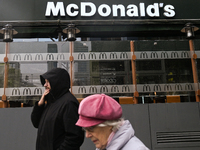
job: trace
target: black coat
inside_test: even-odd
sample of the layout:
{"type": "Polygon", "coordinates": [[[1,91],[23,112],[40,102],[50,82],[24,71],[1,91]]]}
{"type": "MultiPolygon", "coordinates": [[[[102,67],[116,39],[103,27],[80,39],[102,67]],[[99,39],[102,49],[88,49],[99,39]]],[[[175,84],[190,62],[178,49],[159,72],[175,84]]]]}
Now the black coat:
{"type": "Polygon", "coordinates": [[[37,101],[34,107],[31,115],[31,119],[34,127],[38,128],[38,132],[36,146],[36,150],[79,150],[83,142],[84,138],[84,134],[83,130],[79,127],[75,125],[78,119],[78,108],[79,104],[76,98],[71,94],[69,90],[70,86],[70,80],[68,72],[63,69],[56,68],[40,76],[43,86],[46,78],[50,82],[51,88],[50,93],[44,98],[47,100],[47,104],[42,106],[38,106],[37,101]]]}

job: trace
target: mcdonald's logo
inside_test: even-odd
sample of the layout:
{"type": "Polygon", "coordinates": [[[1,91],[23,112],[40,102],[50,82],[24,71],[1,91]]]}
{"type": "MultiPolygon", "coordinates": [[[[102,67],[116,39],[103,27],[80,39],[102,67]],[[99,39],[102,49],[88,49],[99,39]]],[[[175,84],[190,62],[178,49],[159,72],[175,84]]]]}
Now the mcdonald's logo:
{"type": "Polygon", "coordinates": [[[102,86],[100,89],[101,94],[103,92],[108,92],[108,90],[107,86],[102,86]]]}
{"type": "Polygon", "coordinates": [[[100,59],[107,59],[106,53],[100,53],[99,58],[100,59]]]}
{"type": "Polygon", "coordinates": [[[13,58],[13,60],[21,60],[21,58],[20,54],[15,54],[13,58]]]}
{"type": "Polygon", "coordinates": [[[40,94],[41,96],[42,92],[42,89],[40,88],[35,88],[34,91],[34,95],[39,95],[40,94]]]}
{"type": "Polygon", "coordinates": [[[54,58],[53,54],[47,54],[46,59],[47,60],[54,60],[54,58]]]}
{"type": "Polygon", "coordinates": [[[112,92],[119,92],[119,90],[118,86],[112,86],[111,91],[112,92]]]}
{"type": "Polygon", "coordinates": [[[167,52],[162,52],[161,54],[161,58],[168,58],[168,56],[167,52]]]}
{"type": "Polygon", "coordinates": [[[122,92],[130,92],[130,90],[129,86],[125,85],[127,86],[122,86],[122,92]]]}
{"type": "Polygon", "coordinates": [[[25,88],[23,91],[23,95],[31,95],[31,91],[30,88],[25,88]]]}
{"type": "Polygon", "coordinates": [[[64,59],[64,54],[58,54],[57,56],[57,60],[64,60],[65,58],[64,59]]]}
{"type": "Polygon", "coordinates": [[[184,58],[189,58],[189,56],[188,52],[185,51],[181,53],[181,57],[184,58]]]}
{"type": "Polygon", "coordinates": [[[93,86],[91,86],[89,90],[89,93],[97,93],[97,88],[93,86]]]}
{"type": "Polygon", "coordinates": [[[128,59],[128,54],[125,52],[121,52],[120,57],[122,59],[128,59]]]}
{"type": "Polygon", "coordinates": [[[24,58],[24,60],[32,60],[32,58],[31,54],[26,54],[24,58]]]}
{"type": "Polygon", "coordinates": [[[143,92],[147,92],[151,91],[151,89],[149,85],[144,85],[143,88],[143,92]]]}
{"type": "Polygon", "coordinates": [[[180,84],[176,84],[175,86],[175,90],[182,90],[182,86],[180,84]]]}
{"type": "Polygon", "coordinates": [[[140,57],[141,58],[148,58],[148,56],[146,52],[141,52],[140,57]]]}
{"type": "Polygon", "coordinates": [[[79,93],[86,93],[86,88],[84,87],[79,87],[78,92],[79,93]]]}
{"type": "Polygon", "coordinates": [[[154,91],[161,91],[161,86],[159,85],[154,85],[154,91]]]}
{"type": "Polygon", "coordinates": [[[36,60],[43,60],[43,58],[42,54],[36,54],[35,59],[36,60]]]}
{"type": "Polygon", "coordinates": [[[178,53],[176,52],[172,52],[171,54],[171,58],[179,58],[178,53]]]}
{"type": "Polygon", "coordinates": [[[151,52],[151,58],[158,58],[158,56],[157,52],[151,52]]]}
{"type": "Polygon", "coordinates": [[[86,59],[86,57],[84,53],[79,53],[78,55],[78,59],[86,59]]]}
{"type": "Polygon", "coordinates": [[[117,59],[117,54],[115,53],[110,53],[110,59],[115,59],[113,58],[117,59]]]}
{"type": "Polygon", "coordinates": [[[172,89],[171,85],[166,84],[165,86],[164,84],[164,91],[171,91],[172,89]]]}
{"type": "Polygon", "coordinates": [[[191,84],[186,84],[185,86],[185,90],[193,90],[193,88],[191,84]]]}
{"type": "Polygon", "coordinates": [[[96,59],[96,54],[94,53],[90,53],[89,55],[89,59],[96,59]]]}
{"type": "Polygon", "coordinates": [[[12,91],[12,95],[20,95],[20,90],[17,88],[18,89],[14,88],[12,91]]]}

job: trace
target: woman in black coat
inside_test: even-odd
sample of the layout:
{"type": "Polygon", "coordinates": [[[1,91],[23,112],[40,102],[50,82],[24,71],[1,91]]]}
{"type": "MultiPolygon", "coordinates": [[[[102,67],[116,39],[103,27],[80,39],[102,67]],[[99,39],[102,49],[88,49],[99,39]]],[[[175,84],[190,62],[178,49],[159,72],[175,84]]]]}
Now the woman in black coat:
{"type": "Polygon", "coordinates": [[[34,127],[38,128],[37,140],[36,145],[36,150],[79,150],[83,142],[84,138],[84,134],[83,130],[79,127],[75,125],[78,119],[78,111],[79,103],[75,97],[71,93],[69,90],[70,88],[70,78],[68,72],[65,70],[60,68],[56,68],[47,72],[40,76],[41,82],[45,87],[45,91],[42,96],[39,102],[36,102],[31,115],[31,119],[34,127]]]}

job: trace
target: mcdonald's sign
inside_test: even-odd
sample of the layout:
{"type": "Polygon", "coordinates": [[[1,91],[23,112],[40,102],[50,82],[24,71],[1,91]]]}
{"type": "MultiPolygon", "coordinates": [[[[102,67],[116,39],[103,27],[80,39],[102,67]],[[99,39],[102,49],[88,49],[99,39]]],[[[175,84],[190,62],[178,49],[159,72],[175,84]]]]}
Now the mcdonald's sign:
{"type": "Polygon", "coordinates": [[[13,60],[21,60],[21,58],[20,54],[16,54],[13,56],[13,60]]]}
{"type": "Polygon", "coordinates": [[[161,91],[161,86],[159,85],[154,85],[154,91],[161,91]]]}
{"type": "Polygon", "coordinates": [[[151,52],[151,58],[158,58],[158,56],[157,52],[151,52]]]}
{"type": "Polygon", "coordinates": [[[150,86],[148,85],[144,85],[143,88],[143,92],[150,92],[151,90],[150,86]]]}
{"type": "Polygon", "coordinates": [[[120,57],[122,59],[127,59],[128,58],[128,54],[125,52],[121,52],[120,57]]]}
{"type": "Polygon", "coordinates": [[[91,86],[89,89],[89,93],[97,93],[97,88],[95,86],[91,86]]]}
{"type": "Polygon", "coordinates": [[[176,52],[172,52],[171,54],[171,58],[179,58],[178,53],[176,52]]]}
{"type": "Polygon", "coordinates": [[[100,53],[99,58],[100,59],[107,59],[106,53],[100,53]]]}
{"type": "Polygon", "coordinates": [[[122,86],[122,92],[130,92],[130,90],[129,86],[125,85],[127,86],[123,85],[125,86],[122,86]]]}
{"type": "Polygon", "coordinates": [[[78,55],[78,59],[86,59],[86,57],[84,53],[79,53],[78,55]]]}
{"type": "Polygon", "coordinates": [[[47,60],[54,60],[54,58],[53,54],[47,54],[46,59],[47,60]]]}
{"type": "Polygon", "coordinates": [[[79,93],[86,93],[86,88],[84,87],[79,87],[78,92],[79,93]]]}
{"type": "Polygon", "coordinates": [[[188,52],[184,51],[181,53],[181,58],[189,58],[189,56],[188,52]]]}
{"type": "Polygon", "coordinates": [[[31,91],[30,88],[25,88],[23,91],[23,95],[31,95],[31,91]]]}
{"type": "Polygon", "coordinates": [[[41,96],[42,92],[42,89],[40,88],[35,88],[34,91],[34,95],[39,95],[40,94],[41,96]]]}
{"type": "Polygon", "coordinates": [[[102,86],[100,89],[100,91],[101,93],[106,92],[108,92],[108,90],[107,86],[102,86]]]}
{"type": "Polygon", "coordinates": [[[168,58],[168,53],[166,52],[162,52],[161,54],[161,58],[168,58]]]}
{"type": "Polygon", "coordinates": [[[58,54],[57,56],[57,60],[64,60],[65,59],[64,54],[58,54]]]}
{"type": "Polygon", "coordinates": [[[32,60],[32,58],[31,54],[27,54],[24,56],[24,60],[32,60]]]}
{"type": "Polygon", "coordinates": [[[89,59],[96,59],[96,54],[94,53],[90,53],[89,55],[89,59]]]}
{"type": "Polygon", "coordinates": [[[193,88],[191,84],[186,84],[185,86],[185,90],[193,90],[193,88]]]}
{"type": "Polygon", "coordinates": [[[110,53],[110,59],[117,59],[117,54],[115,53],[110,53]]]}
{"type": "Polygon", "coordinates": [[[171,91],[172,89],[171,85],[166,84],[165,86],[164,84],[164,91],[171,91]]]}
{"type": "Polygon", "coordinates": [[[20,90],[18,88],[14,88],[12,91],[12,95],[20,95],[20,90]]]}
{"type": "Polygon", "coordinates": [[[140,57],[141,58],[148,58],[148,56],[146,52],[141,52],[140,57]]]}
{"type": "Polygon", "coordinates": [[[36,53],[35,60],[43,60],[43,56],[41,54],[37,54],[36,53]]]}
{"type": "Polygon", "coordinates": [[[119,92],[119,90],[118,86],[112,86],[111,91],[112,92],[119,92]]]}
{"type": "Polygon", "coordinates": [[[182,86],[180,84],[176,84],[175,86],[175,90],[182,90],[182,86]]]}

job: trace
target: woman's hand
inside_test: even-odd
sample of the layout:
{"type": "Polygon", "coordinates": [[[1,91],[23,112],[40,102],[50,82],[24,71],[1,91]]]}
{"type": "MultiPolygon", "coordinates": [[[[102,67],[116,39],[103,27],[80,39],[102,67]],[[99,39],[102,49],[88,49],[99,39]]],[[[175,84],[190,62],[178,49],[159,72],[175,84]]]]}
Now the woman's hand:
{"type": "Polygon", "coordinates": [[[44,104],[45,102],[45,97],[50,91],[50,89],[45,89],[45,90],[39,102],[38,101],[38,106],[40,106],[44,104]]]}

